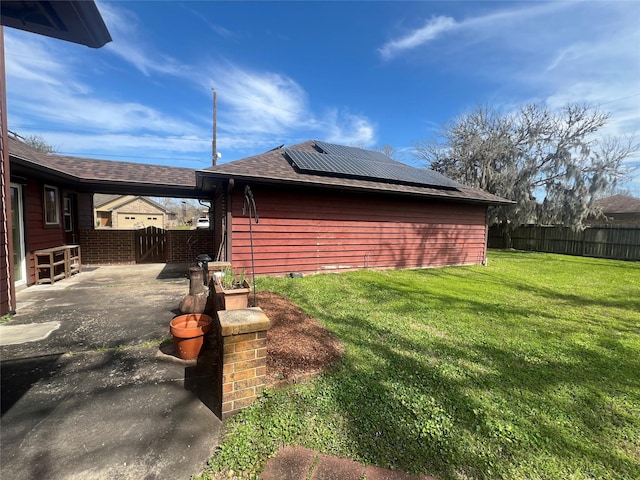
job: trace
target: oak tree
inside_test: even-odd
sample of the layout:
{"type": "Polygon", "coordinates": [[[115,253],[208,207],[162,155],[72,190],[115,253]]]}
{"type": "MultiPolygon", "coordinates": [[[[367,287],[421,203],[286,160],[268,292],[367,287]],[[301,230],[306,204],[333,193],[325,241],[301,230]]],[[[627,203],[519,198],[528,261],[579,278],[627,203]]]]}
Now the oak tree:
{"type": "Polygon", "coordinates": [[[618,137],[599,137],[599,133],[609,120],[609,114],[587,105],[569,104],[555,112],[537,104],[522,106],[516,113],[499,113],[491,107],[478,107],[442,127],[438,139],[419,142],[415,145],[415,157],[425,161],[433,169],[463,184],[479,188],[514,202],[510,205],[490,208],[489,225],[499,225],[510,247],[510,233],[521,224],[555,224],[581,229],[587,216],[599,214],[592,201],[605,191],[615,188],[631,171],[623,161],[640,149],[631,140],[618,137]]]}

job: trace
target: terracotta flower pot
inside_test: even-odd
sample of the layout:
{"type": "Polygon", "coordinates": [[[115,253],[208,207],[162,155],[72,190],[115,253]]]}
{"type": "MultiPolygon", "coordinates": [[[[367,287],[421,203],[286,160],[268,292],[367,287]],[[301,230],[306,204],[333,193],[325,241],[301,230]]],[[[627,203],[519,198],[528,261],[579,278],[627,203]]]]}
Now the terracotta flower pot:
{"type": "Polygon", "coordinates": [[[197,358],[202,348],[204,341],[204,336],[210,331],[212,323],[212,317],[208,315],[199,313],[176,316],[170,323],[170,331],[172,335],[176,354],[180,359],[189,360],[197,358]]]}
{"type": "Polygon", "coordinates": [[[215,290],[217,301],[216,310],[229,310],[244,309],[248,307],[248,300],[251,289],[246,279],[243,283],[241,288],[225,289],[222,286],[218,281],[214,282],[215,290]]]}

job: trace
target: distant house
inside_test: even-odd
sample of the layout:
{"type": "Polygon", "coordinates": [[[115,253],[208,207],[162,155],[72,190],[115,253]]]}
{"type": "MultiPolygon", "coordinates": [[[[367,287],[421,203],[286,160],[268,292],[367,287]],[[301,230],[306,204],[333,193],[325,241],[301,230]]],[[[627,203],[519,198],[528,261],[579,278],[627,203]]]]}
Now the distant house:
{"type": "Polygon", "coordinates": [[[234,267],[250,271],[254,262],[256,275],[275,275],[293,272],[314,273],[370,268],[410,268],[484,263],[486,256],[488,206],[512,203],[489,193],[459,184],[433,171],[415,168],[393,160],[378,152],[310,140],[287,148],[277,148],[262,154],[197,171],[197,188],[212,193],[215,246],[234,267]],[[252,192],[259,219],[257,223],[249,217],[253,207],[246,187],[252,192]]]}
{"type": "Polygon", "coordinates": [[[593,225],[600,224],[631,225],[640,225],[640,198],[624,195],[614,195],[614,196],[603,198],[595,201],[596,206],[602,211],[603,217],[590,219],[589,223],[593,225]]]}
{"type": "Polygon", "coordinates": [[[162,228],[166,228],[170,220],[174,214],[156,202],[146,197],[130,195],[118,195],[94,194],[94,218],[96,228],[130,229],[143,228],[151,226],[162,228]]]}

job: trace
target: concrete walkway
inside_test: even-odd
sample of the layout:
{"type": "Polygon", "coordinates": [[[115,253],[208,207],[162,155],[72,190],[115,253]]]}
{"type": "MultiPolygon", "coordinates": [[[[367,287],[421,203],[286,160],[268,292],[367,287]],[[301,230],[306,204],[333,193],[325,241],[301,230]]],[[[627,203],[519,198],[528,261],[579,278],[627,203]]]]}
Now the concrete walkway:
{"type": "Polygon", "coordinates": [[[213,412],[216,404],[215,377],[217,370],[214,353],[210,350],[198,363],[182,361],[171,355],[171,345],[157,346],[169,337],[169,322],[175,315],[179,301],[188,291],[185,266],[134,265],[95,268],[54,284],[27,288],[17,294],[17,314],[0,328],[1,419],[0,478],[23,479],[186,479],[203,469],[218,443],[221,422],[213,412]]]}
{"type": "Polygon", "coordinates": [[[351,460],[322,454],[302,447],[285,447],[278,452],[276,456],[268,461],[260,478],[264,480],[361,480],[369,480],[438,480],[434,477],[423,475],[417,476],[399,471],[369,466],[365,467],[361,464],[351,460]]]}

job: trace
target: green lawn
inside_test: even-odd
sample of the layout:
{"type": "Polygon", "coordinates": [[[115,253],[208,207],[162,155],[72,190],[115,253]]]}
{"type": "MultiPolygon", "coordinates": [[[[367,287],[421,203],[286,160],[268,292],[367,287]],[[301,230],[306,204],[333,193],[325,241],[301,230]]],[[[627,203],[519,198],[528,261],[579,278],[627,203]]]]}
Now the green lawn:
{"type": "Polygon", "coordinates": [[[260,472],[268,458],[283,444],[300,445],[378,466],[434,475],[442,479],[640,479],[640,264],[568,256],[490,251],[488,266],[402,271],[366,271],[292,279],[261,278],[259,288],[273,290],[290,298],[337,335],[347,348],[342,363],[311,382],[264,394],[262,400],[227,422],[225,440],[210,463],[213,469],[260,472]]]}

